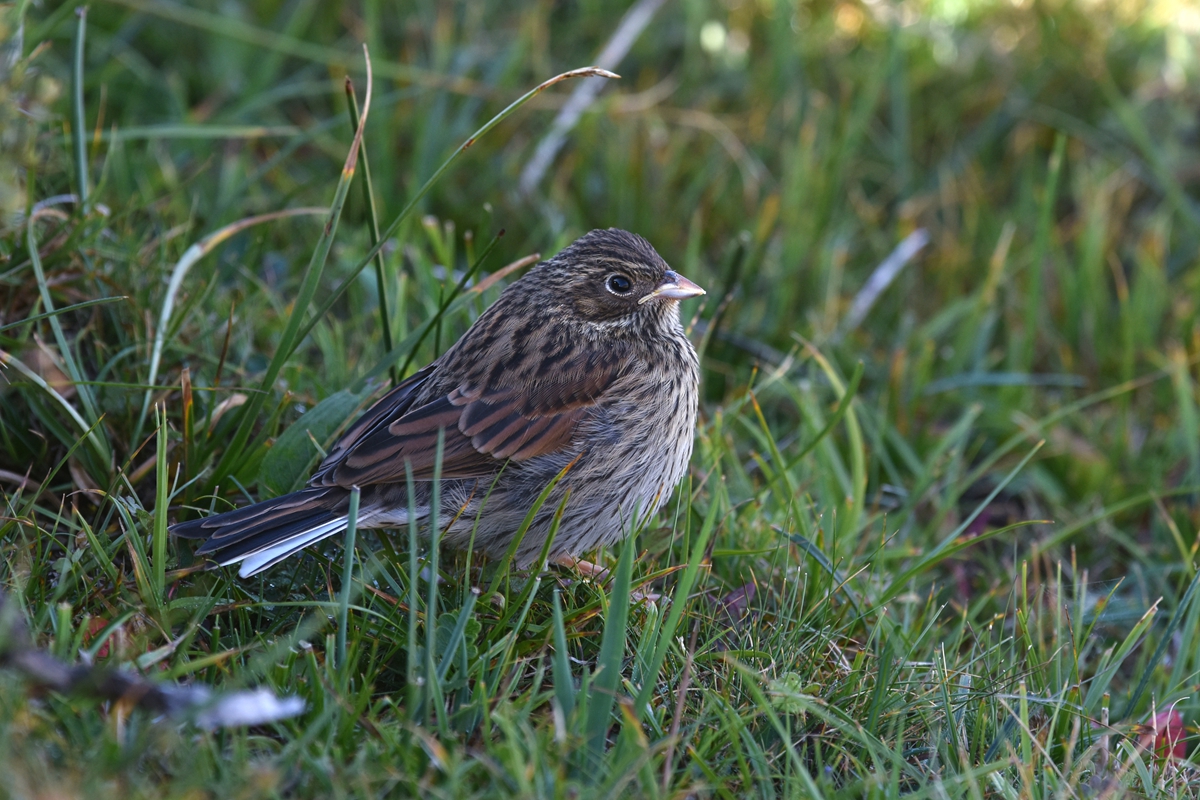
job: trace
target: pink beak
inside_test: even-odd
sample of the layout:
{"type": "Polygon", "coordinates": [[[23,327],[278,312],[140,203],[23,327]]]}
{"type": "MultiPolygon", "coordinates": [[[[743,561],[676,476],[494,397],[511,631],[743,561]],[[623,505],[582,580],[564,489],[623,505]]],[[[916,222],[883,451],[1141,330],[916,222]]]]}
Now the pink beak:
{"type": "Polygon", "coordinates": [[[672,270],[667,270],[661,283],[651,292],[639,299],[639,304],[643,304],[655,298],[663,298],[677,301],[692,297],[706,294],[705,290],[696,284],[672,270]]]}

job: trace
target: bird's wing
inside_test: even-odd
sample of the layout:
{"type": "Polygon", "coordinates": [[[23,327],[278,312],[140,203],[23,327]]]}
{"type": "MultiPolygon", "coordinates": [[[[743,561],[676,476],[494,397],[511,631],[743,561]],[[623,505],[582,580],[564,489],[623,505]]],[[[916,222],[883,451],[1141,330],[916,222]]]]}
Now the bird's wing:
{"type": "Polygon", "coordinates": [[[337,441],[310,479],[309,486],[336,486],[337,482],[329,479],[331,473],[363,438],[385,428],[394,420],[402,416],[411,408],[437,366],[436,361],[402,381],[365,411],[362,415],[337,441]]]}
{"type": "MultiPolygon", "coordinates": [[[[418,405],[416,400],[436,365],[417,373],[382,398],[340,439],[310,481],[311,486],[343,486],[405,482],[407,463],[414,480],[430,480],[434,473],[439,431],[444,431],[441,476],[448,478],[487,477],[506,459],[522,460],[559,451],[569,445],[580,422],[587,417],[620,374],[624,360],[617,348],[573,346],[568,353],[548,351],[541,353],[532,347],[506,353],[522,362],[523,369],[476,370],[452,389],[418,405]]],[[[477,353],[475,361],[500,367],[507,362],[493,353],[477,353]]]]}

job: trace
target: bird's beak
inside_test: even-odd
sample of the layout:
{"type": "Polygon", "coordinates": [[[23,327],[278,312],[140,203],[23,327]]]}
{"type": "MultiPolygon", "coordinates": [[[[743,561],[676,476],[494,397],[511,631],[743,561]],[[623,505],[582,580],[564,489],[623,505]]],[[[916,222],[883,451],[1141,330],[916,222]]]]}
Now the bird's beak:
{"type": "Polygon", "coordinates": [[[661,283],[652,291],[639,299],[639,305],[647,302],[656,298],[664,298],[674,300],[680,300],[706,294],[705,290],[696,284],[672,270],[667,270],[661,283]]]}

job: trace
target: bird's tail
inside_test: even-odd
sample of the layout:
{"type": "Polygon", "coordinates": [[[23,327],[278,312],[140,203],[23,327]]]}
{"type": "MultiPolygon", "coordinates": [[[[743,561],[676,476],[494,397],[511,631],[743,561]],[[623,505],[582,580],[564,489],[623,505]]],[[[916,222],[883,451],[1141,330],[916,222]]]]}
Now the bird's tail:
{"type": "MultiPolygon", "coordinates": [[[[308,546],[345,530],[348,523],[348,491],[321,487],[308,489],[208,517],[174,525],[170,530],[174,535],[207,540],[197,551],[197,555],[209,555],[222,566],[240,563],[239,576],[246,578],[270,567],[308,546]]],[[[369,522],[367,514],[359,514],[359,523],[369,522]]]]}

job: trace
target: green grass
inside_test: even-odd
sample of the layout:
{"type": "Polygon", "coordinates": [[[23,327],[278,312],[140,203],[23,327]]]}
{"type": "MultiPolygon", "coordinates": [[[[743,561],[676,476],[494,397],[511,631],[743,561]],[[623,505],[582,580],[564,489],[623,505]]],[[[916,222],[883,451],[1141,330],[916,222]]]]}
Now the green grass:
{"type": "Polygon", "coordinates": [[[544,796],[551,797],[1198,797],[1197,767],[1149,751],[1138,725],[1171,708],[1182,713],[1192,754],[1200,712],[1200,506],[1200,201],[1194,158],[1198,39],[1179,6],[1072,2],[837,4],[682,2],[661,8],[529,200],[516,194],[518,175],[573,86],[569,81],[531,98],[455,157],[455,149],[542,80],[590,63],[618,22],[608,4],[198,3],[125,0],[92,4],[82,25],[70,5],[16,3],[0,7],[0,556],[0,587],[18,603],[37,642],[57,654],[226,689],[263,685],[304,698],[305,714],[270,726],[212,732],[71,696],[32,697],[16,674],[0,670],[0,797],[544,796]],[[243,582],[231,570],[193,571],[192,546],[165,531],[188,508],[222,508],[296,487],[355,410],[446,348],[505,285],[485,278],[532,252],[547,254],[600,225],[643,233],[675,267],[710,290],[692,330],[704,359],[702,415],[690,477],[655,522],[611,554],[609,586],[432,548],[410,531],[358,532],[352,560],[337,542],[243,582]],[[918,226],[932,239],[855,327],[844,319],[874,268],[918,226]],[[358,160],[343,78],[366,108],[361,43],[370,46],[374,83],[358,160]],[[661,593],[657,604],[630,603],[635,585],[661,593]]]}

